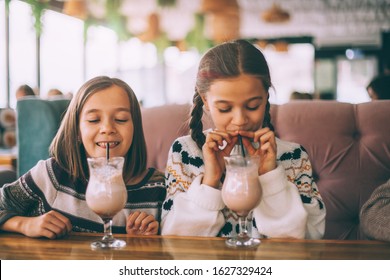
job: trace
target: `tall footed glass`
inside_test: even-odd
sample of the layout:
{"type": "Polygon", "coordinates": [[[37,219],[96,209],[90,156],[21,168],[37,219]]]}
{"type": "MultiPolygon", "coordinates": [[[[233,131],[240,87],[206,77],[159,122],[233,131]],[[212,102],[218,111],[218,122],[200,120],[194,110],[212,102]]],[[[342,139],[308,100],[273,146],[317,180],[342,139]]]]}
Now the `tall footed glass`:
{"type": "Polygon", "coordinates": [[[239,232],[237,236],[226,240],[226,244],[230,247],[254,247],[260,245],[260,239],[252,238],[248,232],[248,227],[251,226],[251,221],[248,221],[248,216],[259,203],[262,197],[262,189],[258,178],[259,156],[250,156],[244,157],[240,155],[232,155],[234,156],[225,157],[226,170],[226,174],[222,188],[222,197],[225,205],[239,216],[239,232]]]}
{"type": "Polygon", "coordinates": [[[115,215],[124,208],[127,200],[127,192],[125,184],[123,180],[122,172],[124,163],[124,157],[113,157],[108,159],[104,157],[97,158],[87,158],[90,175],[86,193],[86,200],[87,204],[91,210],[101,217],[104,223],[104,235],[101,240],[91,243],[92,249],[109,248],[123,248],[127,243],[123,240],[115,239],[112,234],[112,220],[115,215]]]}

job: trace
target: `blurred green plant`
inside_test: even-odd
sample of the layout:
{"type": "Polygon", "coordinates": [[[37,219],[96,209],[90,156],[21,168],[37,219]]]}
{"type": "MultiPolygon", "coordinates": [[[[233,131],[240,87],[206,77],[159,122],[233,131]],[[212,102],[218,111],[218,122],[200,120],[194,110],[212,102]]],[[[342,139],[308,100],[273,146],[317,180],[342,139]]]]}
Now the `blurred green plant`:
{"type": "Polygon", "coordinates": [[[213,41],[206,38],[205,33],[204,35],[205,23],[205,19],[204,14],[198,13],[194,14],[195,20],[195,24],[193,29],[189,32],[188,33],[185,39],[186,44],[190,47],[193,47],[197,49],[199,53],[203,53],[214,45],[213,41]]]}
{"type": "Polygon", "coordinates": [[[107,23],[109,28],[113,29],[116,33],[118,37],[119,41],[125,41],[132,37],[131,36],[130,32],[127,30],[126,25],[126,17],[120,13],[120,8],[122,4],[122,0],[108,0],[110,1],[106,1],[106,17],[107,23]]]}
{"type": "Polygon", "coordinates": [[[176,0],[157,0],[157,4],[161,7],[174,7],[176,4],[176,0]]]}
{"type": "Polygon", "coordinates": [[[36,35],[39,36],[42,34],[43,26],[42,21],[42,17],[44,13],[44,10],[48,8],[48,1],[44,0],[27,0],[26,2],[31,6],[32,12],[34,19],[34,28],[36,32],[36,35]]]}

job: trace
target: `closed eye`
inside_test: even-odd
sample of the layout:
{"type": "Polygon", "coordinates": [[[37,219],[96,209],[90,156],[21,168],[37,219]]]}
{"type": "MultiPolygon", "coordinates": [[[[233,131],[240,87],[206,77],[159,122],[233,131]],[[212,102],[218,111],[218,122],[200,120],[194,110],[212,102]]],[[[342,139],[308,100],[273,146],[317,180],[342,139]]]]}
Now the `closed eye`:
{"type": "Polygon", "coordinates": [[[254,111],[258,109],[259,107],[260,106],[250,107],[248,105],[247,109],[251,111],[254,111]]]}
{"type": "Polygon", "coordinates": [[[226,113],[231,111],[231,108],[226,108],[228,109],[219,109],[217,110],[221,113],[226,113]]]}

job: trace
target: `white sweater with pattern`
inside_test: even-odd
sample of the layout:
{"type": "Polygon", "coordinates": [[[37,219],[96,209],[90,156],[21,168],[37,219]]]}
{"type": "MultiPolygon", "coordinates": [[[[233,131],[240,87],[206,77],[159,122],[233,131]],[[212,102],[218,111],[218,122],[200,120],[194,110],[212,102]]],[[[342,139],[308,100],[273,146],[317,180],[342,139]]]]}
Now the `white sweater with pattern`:
{"type": "MultiPolygon", "coordinates": [[[[284,141],[277,138],[277,168],[259,177],[263,192],[263,198],[253,212],[252,222],[253,226],[252,236],[259,237],[285,237],[315,239],[322,239],[325,228],[325,218],[326,212],[324,204],[312,176],[312,168],[307,154],[303,147],[298,144],[284,141]]],[[[169,152],[166,172],[167,188],[167,197],[163,204],[161,231],[162,235],[203,236],[232,236],[238,232],[238,216],[232,211],[226,207],[222,200],[221,191],[201,183],[203,178],[204,168],[202,152],[189,135],[177,139],[173,144],[169,152]]]]}

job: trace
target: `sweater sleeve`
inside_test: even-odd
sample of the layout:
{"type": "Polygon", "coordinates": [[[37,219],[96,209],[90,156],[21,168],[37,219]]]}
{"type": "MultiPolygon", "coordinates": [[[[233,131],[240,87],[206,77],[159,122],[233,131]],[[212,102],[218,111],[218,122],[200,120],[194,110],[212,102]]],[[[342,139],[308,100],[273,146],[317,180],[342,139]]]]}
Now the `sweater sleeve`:
{"type": "Polygon", "coordinates": [[[4,224],[7,220],[22,213],[23,213],[23,201],[20,201],[20,195],[17,194],[22,192],[20,192],[20,188],[19,181],[14,182],[9,184],[5,184],[4,186],[0,188],[0,225],[4,224]]]}
{"type": "MultiPolygon", "coordinates": [[[[44,195],[37,185],[38,183],[34,180],[40,176],[43,177],[46,173],[45,161],[41,160],[30,170],[13,183],[7,184],[0,188],[0,224],[4,223],[9,219],[15,216],[38,216],[45,212],[45,205],[47,208],[47,204],[44,203],[45,199],[44,195]]],[[[40,184],[44,186],[49,184],[40,184]]]]}
{"type": "Polygon", "coordinates": [[[31,215],[29,209],[35,208],[38,202],[38,199],[32,196],[28,192],[25,187],[25,175],[16,181],[12,183],[4,185],[0,190],[0,226],[4,223],[9,219],[15,216],[27,216],[31,215]]]}
{"type": "Polygon", "coordinates": [[[201,158],[192,157],[191,163],[186,164],[187,159],[182,157],[188,157],[187,151],[182,150],[182,143],[176,142],[172,147],[168,156],[166,175],[168,189],[166,199],[163,204],[161,228],[161,235],[168,235],[197,236],[216,236],[225,222],[224,217],[221,211],[225,206],[221,197],[221,191],[201,183],[203,176],[198,167],[203,166],[203,162],[201,158]]]}
{"type": "Polygon", "coordinates": [[[287,181],[283,166],[279,166],[274,170],[269,172],[259,177],[263,192],[263,197],[259,205],[254,210],[254,216],[258,225],[258,230],[260,234],[271,237],[282,237],[305,238],[305,227],[307,219],[307,213],[301,202],[298,190],[293,184],[287,181]]]}
{"type": "Polygon", "coordinates": [[[380,186],[374,190],[370,197],[365,203],[362,207],[360,215],[361,227],[363,231],[369,238],[381,240],[386,241],[390,241],[390,179],[386,183],[380,186]]]}
{"type": "Polygon", "coordinates": [[[301,146],[302,153],[301,157],[298,163],[296,175],[294,178],[293,183],[298,189],[303,205],[308,215],[307,219],[306,228],[305,239],[319,239],[323,238],[325,231],[325,226],[326,208],[317,186],[314,180],[313,175],[313,171],[311,163],[308,155],[306,151],[301,146]]]}
{"type": "MultiPolygon", "coordinates": [[[[299,236],[300,238],[313,239],[320,239],[323,237],[325,230],[325,223],[326,209],[316,184],[313,178],[312,169],[308,154],[302,146],[298,145],[293,148],[295,149],[283,153],[279,158],[279,162],[284,168],[285,176],[279,176],[279,178],[286,178],[285,183],[280,183],[281,186],[285,184],[285,191],[290,187],[289,194],[291,201],[288,202],[283,199],[279,199],[279,203],[275,202],[274,205],[283,206],[290,204],[290,210],[286,208],[285,211],[292,211],[297,211],[299,207],[303,207],[306,213],[304,230],[304,234],[299,236]],[[295,199],[300,196],[300,201],[295,199]]],[[[288,223],[295,223],[299,224],[304,220],[297,221],[295,217],[288,223]]],[[[302,220],[304,215],[300,214],[302,220]]],[[[271,187],[275,189],[275,185],[271,187]]],[[[287,216],[289,213],[285,212],[287,216]]]]}

